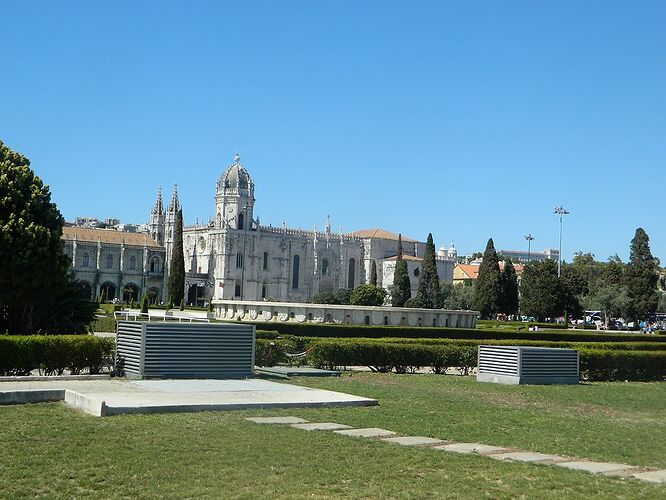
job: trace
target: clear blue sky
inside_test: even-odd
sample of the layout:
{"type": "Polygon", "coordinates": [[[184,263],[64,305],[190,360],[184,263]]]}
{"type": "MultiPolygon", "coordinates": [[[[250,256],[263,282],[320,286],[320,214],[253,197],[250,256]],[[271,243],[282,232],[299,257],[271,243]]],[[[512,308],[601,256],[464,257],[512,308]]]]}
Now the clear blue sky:
{"type": "Polygon", "coordinates": [[[499,248],[527,248],[523,235],[532,232],[536,249],[557,246],[557,220],[552,207],[562,204],[573,212],[565,221],[563,253],[569,261],[574,251],[590,251],[602,260],[617,252],[625,261],[635,228],[642,225],[650,236],[653,253],[666,263],[663,199],[666,192],[666,1],[518,1],[403,2],[376,1],[298,2],[147,1],[77,2],[6,0],[2,2],[0,140],[29,157],[68,221],[77,216],[117,217],[128,222],[146,222],[159,185],[168,195],[174,182],[179,185],[186,223],[212,216],[215,182],[237,151],[256,182],[257,212],[264,224],[322,228],[327,214],[346,231],[377,226],[422,239],[431,231],[438,245],[454,240],[461,254],[481,250],[490,236],[499,248]]]}

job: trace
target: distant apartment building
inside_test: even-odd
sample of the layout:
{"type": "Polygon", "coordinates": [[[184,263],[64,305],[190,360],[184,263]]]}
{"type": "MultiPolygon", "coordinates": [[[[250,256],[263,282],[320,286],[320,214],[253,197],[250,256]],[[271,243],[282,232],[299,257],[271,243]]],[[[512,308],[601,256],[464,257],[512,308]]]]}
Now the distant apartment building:
{"type": "Polygon", "coordinates": [[[515,263],[527,263],[531,261],[538,261],[553,260],[557,261],[559,257],[559,250],[555,249],[546,249],[543,251],[530,251],[530,252],[523,250],[501,250],[498,252],[506,258],[510,258],[515,263]]]}

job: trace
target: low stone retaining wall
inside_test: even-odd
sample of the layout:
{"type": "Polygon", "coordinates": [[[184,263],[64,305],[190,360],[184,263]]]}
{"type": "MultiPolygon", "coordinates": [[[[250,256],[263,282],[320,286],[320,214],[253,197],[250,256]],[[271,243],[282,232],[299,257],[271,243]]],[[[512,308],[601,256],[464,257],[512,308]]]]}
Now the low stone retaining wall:
{"type": "Polygon", "coordinates": [[[254,322],[284,322],[350,324],[384,326],[410,326],[464,328],[475,328],[478,311],[454,311],[450,310],[338,305],[274,302],[213,300],[215,318],[221,320],[236,320],[254,322]]]}

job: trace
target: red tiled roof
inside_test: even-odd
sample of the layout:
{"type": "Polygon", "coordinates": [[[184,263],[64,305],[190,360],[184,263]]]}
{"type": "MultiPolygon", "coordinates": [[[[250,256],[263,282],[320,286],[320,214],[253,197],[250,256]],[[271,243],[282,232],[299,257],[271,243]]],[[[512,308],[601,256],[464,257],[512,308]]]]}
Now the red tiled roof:
{"type": "MultiPolygon", "coordinates": [[[[357,236],[363,238],[377,238],[391,240],[398,240],[398,234],[379,228],[368,229],[358,230],[351,233],[352,235],[357,236]]],[[[410,238],[402,235],[402,241],[409,242],[416,242],[416,240],[410,238]]]]}
{"type": "Polygon", "coordinates": [[[140,246],[155,247],[160,248],[161,246],[153,239],[148,235],[144,233],[133,233],[120,231],[101,229],[84,228],[73,226],[67,226],[63,228],[62,239],[69,241],[78,240],[76,241],[97,242],[119,244],[123,243],[127,245],[140,246]]]}

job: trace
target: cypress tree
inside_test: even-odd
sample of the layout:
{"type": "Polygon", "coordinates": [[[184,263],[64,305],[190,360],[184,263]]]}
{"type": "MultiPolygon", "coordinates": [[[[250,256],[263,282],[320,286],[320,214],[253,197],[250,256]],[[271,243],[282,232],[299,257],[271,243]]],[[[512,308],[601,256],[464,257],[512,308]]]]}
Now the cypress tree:
{"type": "Polygon", "coordinates": [[[504,269],[501,275],[501,283],[500,312],[509,315],[517,313],[519,308],[519,295],[517,275],[511,259],[506,259],[504,269]]]}
{"type": "Polygon", "coordinates": [[[140,306],[141,308],[140,312],[146,314],[144,313],[148,313],[149,300],[148,295],[147,293],[144,293],[141,299],[140,306]]]}
{"type": "Polygon", "coordinates": [[[169,275],[168,286],[169,304],[173,305],[181,303],[184,298],[185,276],[185,270],[183,248],[183,219],[182,210],[179,210],[176,217],[174,232],[174,240],[169,275]]]}
{"type": "Polygon", "coordinates": [[[501,294],[501,280],[498,257],[494,247],[494,243],[491,237],[488,241],[479,270],[478,277],[474,294],[474,307],[480,312],[483,319],[491,319],[499,310],[501,294]]]}
{"type": "Polygon", "coordinates": [[[390,287],[391,299],[392,305],[395,307],[403,307],[405,303],[411,296],[411,285],[408,273],[407,262],[403,259],[401,234],[399,235],[398,242],[398,250],[393,283],[390,287]]]}
{"type": "Polygon", "coordinates": [[[376,287],[377,285],[377,270],[376,261],[374,260],[372,261],[370,279],[370,284],[376,287]]]}
{"type": "Polygon", "coordinates": [[[658,281],[658,268],[656,260],[652,255],[649,246],[649,237],[640,226],[636,231],[630,247],[630,260],[626,267],[625,276],[625,282],[630,301],[627,310],[627,316],[636,322],[640,319],[646,319],[655,312],[658,304],[658,294],[656,289],[658,281]]]}
{"type": "Polygon", "coordinates": [[[427,239],[421,268],[419,278],[419,283],[416,298],[416,302],[418,307],[433,309],[436,308],[441,308],[441,299],[439,283],[439,277],[437,272],[435,248],[431,232],[429,233],[427,239]]]}

